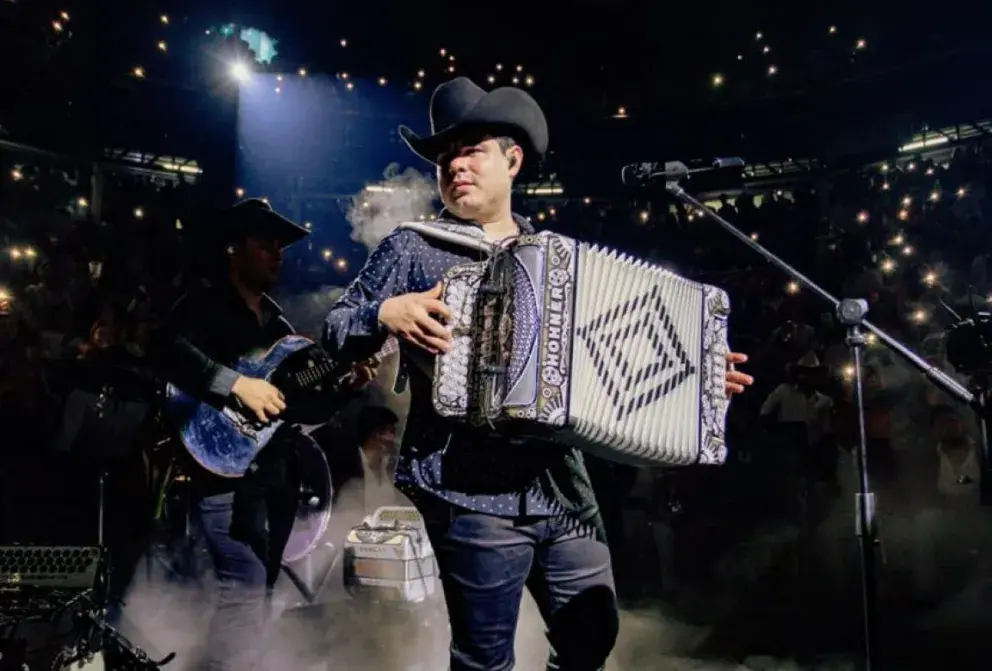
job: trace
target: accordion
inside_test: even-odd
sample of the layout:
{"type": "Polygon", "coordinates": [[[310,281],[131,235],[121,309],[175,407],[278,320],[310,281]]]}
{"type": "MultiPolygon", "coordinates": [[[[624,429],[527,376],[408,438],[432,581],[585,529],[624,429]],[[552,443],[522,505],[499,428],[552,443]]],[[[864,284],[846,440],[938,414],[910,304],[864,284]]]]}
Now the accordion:
{"type": "Polygon", "coordinates": [[[443,300],[451,311],[452,349],[435,360],[432,400],[435,410],[442,416],[516,436],[527,435],[562,442],[620,463],[663,466],[722,463],[726,460],[725,421],[729,403],[725,390],[729,296],[721,289],[684,279],[669,271],[611,250],[547,232],[515,238],[498,247],[487,261],[457,265],[445,274],[443,300]]]}

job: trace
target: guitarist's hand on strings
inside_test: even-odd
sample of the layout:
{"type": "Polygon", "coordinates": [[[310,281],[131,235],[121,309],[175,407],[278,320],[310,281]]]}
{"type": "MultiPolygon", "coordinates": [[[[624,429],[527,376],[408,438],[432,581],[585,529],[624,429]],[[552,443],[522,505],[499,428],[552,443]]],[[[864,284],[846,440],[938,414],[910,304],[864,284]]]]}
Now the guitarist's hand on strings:
{"type": "Polygon", "coordinates": [[[266,380],[239,376],[232,387],[232,392],[245,407],[255,414],[261,422],[266,422],[278,415],[286,409],[285,398],[280,391],[266,380]]]}
{"type": "Polygon", "coordinates": [[[450,309],[440,300],[443,288],[439,282],[433,289],[420,293],[411,293],[393,297],[386,300],[381,304],[379,312],[379,323],[391,333],[433,354],[447,352],[450,348],[451,334],[444,324],[451,316],[450,309]]]}

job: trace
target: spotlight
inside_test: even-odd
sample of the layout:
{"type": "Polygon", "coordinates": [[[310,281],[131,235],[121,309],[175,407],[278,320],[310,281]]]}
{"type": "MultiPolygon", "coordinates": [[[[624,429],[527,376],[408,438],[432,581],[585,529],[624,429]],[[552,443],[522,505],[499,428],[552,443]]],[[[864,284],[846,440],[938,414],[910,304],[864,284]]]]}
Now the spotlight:
{"type": "Polygon", "coordinates": [[[239,62],[231,66],[231,76],[236,80],[243,83],[248,81],[251,75],[251,70],[246,64],[239,62]]]}

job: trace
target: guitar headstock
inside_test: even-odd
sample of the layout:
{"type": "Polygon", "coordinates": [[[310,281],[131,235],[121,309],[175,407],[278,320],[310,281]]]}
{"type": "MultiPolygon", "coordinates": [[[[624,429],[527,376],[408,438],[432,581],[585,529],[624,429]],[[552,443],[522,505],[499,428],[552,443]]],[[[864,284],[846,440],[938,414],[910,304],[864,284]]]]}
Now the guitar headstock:
{"type": "Polygon", "coordinates": [[[367,365],[377,365],[399,351],[399,340],[394,336],[389,336],[380,350],[367,361],[367,365]]]}

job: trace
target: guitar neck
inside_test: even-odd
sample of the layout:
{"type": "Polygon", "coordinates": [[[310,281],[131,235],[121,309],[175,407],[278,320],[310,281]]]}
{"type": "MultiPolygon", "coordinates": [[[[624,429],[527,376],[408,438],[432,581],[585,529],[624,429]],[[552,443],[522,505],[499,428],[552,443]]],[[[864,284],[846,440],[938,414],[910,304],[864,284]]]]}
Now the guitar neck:
{"type": "MultiPolygon", "coordinates": [[[[325,381],[327,377],[341,370],[342,364],[332,359],[327,359],[318,363],[295,377],[296,382],[300,389],[307,389],[318,385],[325,381]]],[[[382,349],[370,358],[364,361],[365,365],[376,366],[399,349],[398,341],[394,337],[390,337],[382,349]]],[[[342,372],[341,379],[348,373],[342,372]]]]}

